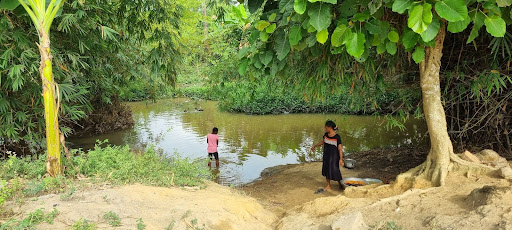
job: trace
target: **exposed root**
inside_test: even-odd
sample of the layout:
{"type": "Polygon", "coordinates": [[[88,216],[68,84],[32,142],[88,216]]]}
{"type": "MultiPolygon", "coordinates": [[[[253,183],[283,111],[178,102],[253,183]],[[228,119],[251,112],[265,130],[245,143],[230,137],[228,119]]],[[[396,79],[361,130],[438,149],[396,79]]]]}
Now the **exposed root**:
{"type": "Polygon", "coordinates": [[[493,175],[497,172],[498,168],[492,167],[487,165],[470,162],[462,159],[454,153],[450,153],[449,164],[445,171],[445,173],[440,164],[433,164],[429,157],[428,159],[422,164],[408,171],[397,176],[396,180],[392,187],[395,190],[405,191],[412,188],[424,188],[436,186],[443,186],[446,176],[451,173],[468,176],[483,175],[493,175]]]}

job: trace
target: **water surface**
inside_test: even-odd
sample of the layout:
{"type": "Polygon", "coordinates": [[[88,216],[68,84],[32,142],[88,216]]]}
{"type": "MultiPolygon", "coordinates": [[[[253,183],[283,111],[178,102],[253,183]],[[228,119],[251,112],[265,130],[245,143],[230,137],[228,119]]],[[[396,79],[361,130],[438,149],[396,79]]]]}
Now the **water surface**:
{"type": "Polygon", "coordinates": [[[385,122],[381,117],[371,116],[346,116],[334,114],[292,114],[270,115],[251,115],[222,112],[217,109],[217,103],[210,101],[194,101],[187,99],[169,99],[154,103],[140,102],[126,103],[132,109],[136,125],[131,129],[85,138],[76,138],[68,140],[78,147],[88,149],[92,148],[97,139],[101,140],[108,139],[110,143],[118,145],[128,144],[133,148],[144,148],[152,144],[161,149],[168,155],[177,152],[186,157],[206,159],[207,153],[206,136],[214,126],[218,127],[220,136],[219,153],[221,161],[220,174],[223,184],[238,184],[250,182],[258,178],[263,169],[273,166],[311,161],[321,159],[321,147],[315,154],[309,151],[312,144],[320,141],[324,132],[324,122],[329,119],[337,122],[346,153],[385,147],[397,147],[407,145],[421,145],[426,143],[426,126],[423,120],[410,120],[405,123],[405,131],[397,128],[386,129],[385,122]]]}

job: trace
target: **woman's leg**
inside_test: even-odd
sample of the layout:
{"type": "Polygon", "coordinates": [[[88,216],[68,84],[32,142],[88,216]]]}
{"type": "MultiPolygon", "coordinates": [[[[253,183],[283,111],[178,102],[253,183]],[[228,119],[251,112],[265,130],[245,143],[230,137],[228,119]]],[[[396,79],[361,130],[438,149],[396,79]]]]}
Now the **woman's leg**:
{"type": "Polygon", "coordinates": [[[329,180],[326,176],[327,187],[326,185],[325,190],[331,190],[332,189],[331,186],[330,178],[329,180]]]}
{"type": "Polygon", "coordinates": [[[341,183],[341,180],[339,181],[338,182],[340,190],[343,190],[341,191],[345,190],[345,186],[341,183]]]}

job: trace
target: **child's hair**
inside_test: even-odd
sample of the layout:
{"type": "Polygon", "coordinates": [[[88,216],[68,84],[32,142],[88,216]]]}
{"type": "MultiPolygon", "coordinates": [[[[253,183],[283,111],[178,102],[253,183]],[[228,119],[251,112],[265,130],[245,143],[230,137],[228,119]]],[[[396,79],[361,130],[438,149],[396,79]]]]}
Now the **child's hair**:
{"type": "Polygon", "coordinates": [[[214,127],[212,131],[213,134],[217,134],[218,132],[218,128],[216,127],[214,127]]]}
{"type": "Polygon", "coordinates": [[[333,128],[333,130],[337,131],[338,129],[338,128],[334,122],[330,120],[327,120],[325,124],[325,126],[333,128]]]}

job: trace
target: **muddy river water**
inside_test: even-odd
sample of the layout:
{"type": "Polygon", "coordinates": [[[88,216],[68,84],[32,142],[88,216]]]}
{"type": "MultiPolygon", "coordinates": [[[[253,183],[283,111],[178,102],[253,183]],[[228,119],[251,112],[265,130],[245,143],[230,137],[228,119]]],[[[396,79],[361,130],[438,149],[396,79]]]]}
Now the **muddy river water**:
{"type": "Polygon", "coordinates": [[[270,115],[251,115],[231,113],[219,111],[216,102],[208,101],[195,101],[187,99],[167,99],[154,103],[140,102],[126,103],[132,109],[136,125],[131,129],[84,138],[74,138],[69,140],[75,148],[80,147],[86,149],[92,148],[97,140],[103,140],[108,139],[111,144],[122,145],[126,144],[133,148],[143,148],[152,145],[162,150],[166,154],[178,153],[185,157],[206,159],[207,153],[206,136],[214,126],[218,127],[220,136],[219,153],[221,161],[220,168],[220,176],[222,184],[239,184],[251,182],[259,177],[261,172],[267,167],[311,161],[321,159],[321,147],[315,154],[309,151],[312,144],[321,140],[324,130],[323,124],[329,119],[337,122],[346,153],[384,147],[397,147],[407,145],[423,145],[426,141],[426,126],[423,120],[411,119],[405,123],[405,129],[401,130],[399,128],[387,129],[385,120],[381,117],[375,116],[351,116],[332,114],[292,114],[270,115]]]}

